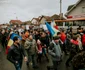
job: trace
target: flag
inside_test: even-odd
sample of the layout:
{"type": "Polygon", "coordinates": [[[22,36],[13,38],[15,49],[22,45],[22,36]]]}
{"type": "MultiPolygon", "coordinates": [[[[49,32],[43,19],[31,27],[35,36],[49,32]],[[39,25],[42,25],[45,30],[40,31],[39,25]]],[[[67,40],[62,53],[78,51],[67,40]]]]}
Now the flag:
{"type": "Polygon", "coordinates": [[[52,37],[55,33],[51,26],[51,25],[46,22],[46,24],[47,28],[52,35],[52,37]]]}
{"type": "Polygon", "coordinates": [[[8,51],[11,46],[12,46],[13,42],[13,38],[17,36],[21,41],[22,39],[22,37],[17,34],[13,33],[12,33],[7,45],[6,52],[7,55],[8,53],[8,51]]]}
{"type": "Polygon", "coordinates": [[[58,26],[56,25],[55,21],[52,21],[51,24],[51,26],[58,30],[58,26]]]}
{"type": "Polygon", "coordinates": [[[11,46],[12,46],[13,42],[13,40],[11,38],[8,42],[6,50],[6,54],[8,54],[8,51],[11,46]]]}
{"type": "Polygon", "coordinates": [[[60,33],[60,31],[52,27],[55,33],[54,36],[56,36],[59,31],[60,33]]]}
{"type": "Polygon", "coordinates": [[[13,44],[13,40],[11,38],[8,42],[7,46],[9,46],[9,47],[13,44]]]}
{"type": "Polygon", "coordinates": [[[13,38],[17,36],[21,41],[22,39],[22,37],[15,33],[12,33],[10,38],[13,40],[13,38]]]}
{"type": "Polygon", "coordinates": [[[56,21],[52,21],[51,24],[51,26],[55,33],[53,36],[56,36],[58,32],[60,32],[58,29],[58,27],[55,22],[56,21]]]}

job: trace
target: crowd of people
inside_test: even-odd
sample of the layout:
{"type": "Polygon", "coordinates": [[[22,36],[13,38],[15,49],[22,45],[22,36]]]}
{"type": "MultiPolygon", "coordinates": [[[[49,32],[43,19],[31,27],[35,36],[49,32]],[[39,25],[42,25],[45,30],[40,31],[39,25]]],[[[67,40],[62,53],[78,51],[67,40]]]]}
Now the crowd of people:
{"type": "Polygon", "coordinates": [[[24,57],[25,62],[26,60],[26,65],[29,67],[30,62],[32,62],[32,67],[34,68],[38,68],[39,64],[38,66],[37,63],[42,63],[43,56],[44,57],[45,57],[47,62],[49,62],[49,58],[48,55],[52,56],[51,57],[52,63],[53,61],[53,65],[52,67],[48,66],[47,67],[48,70],[52,69],[57,70],[58,70],[57,68],[59,64],[63,61],[63,58],[62,57],[64,52],[64,56],[69,56],[69,57],[66,62],[65,64],[67,68],[68,66],[69,68],[70,64],[72,65],[74,70],[78,70],[83,69],[85,68],[85,30],[79,26],[76,33],[73,32],[72,27],[67,29],[66,31],[62,28],[58,30],[61,31],[57,33],[56,36],[52,37],[52,35],[50,34],[48,30],[45,30],[41,28],[35,29],[25,30],[19,31],[15,29],[12,29],[12,28],[8,30],[7,28],[5,29],[1,29],[0,32],[0,42],[5,50],[7,48],[7,44],[10,38],[12,33],[15,33],[22,37],[22,40],[19,40],[19,39],[16,35],[13,39],[13,45],[9,48],[8,52],[7,57],[8,60],[13,63],[16,69],[17,70],[21,70],[23,57],[24,57]]]}

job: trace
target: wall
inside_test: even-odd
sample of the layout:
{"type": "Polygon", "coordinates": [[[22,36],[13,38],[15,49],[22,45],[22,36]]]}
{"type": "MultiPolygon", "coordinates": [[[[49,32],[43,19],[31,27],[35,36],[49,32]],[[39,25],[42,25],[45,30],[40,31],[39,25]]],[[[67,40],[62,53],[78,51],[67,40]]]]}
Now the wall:
{"type": "Polygon", "coordinates": [[[82,12],[82,7],[85,7],[85,0],[83,0],[79,3],[81,4],[79,4],[67,15],[70,16],[75,16],[72,18],[79,18],[84,17],[85,19],[85,12],[82,12]]]}

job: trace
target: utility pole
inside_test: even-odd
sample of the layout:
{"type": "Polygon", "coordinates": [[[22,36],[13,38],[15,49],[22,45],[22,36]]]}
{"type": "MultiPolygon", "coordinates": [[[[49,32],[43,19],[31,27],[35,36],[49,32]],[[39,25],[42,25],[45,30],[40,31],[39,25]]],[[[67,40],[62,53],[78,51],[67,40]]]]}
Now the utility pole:
{"type": "Polygon", "coordinates": [[[62,0],[60,0],[60,21],[62,17],[62,0]]]}

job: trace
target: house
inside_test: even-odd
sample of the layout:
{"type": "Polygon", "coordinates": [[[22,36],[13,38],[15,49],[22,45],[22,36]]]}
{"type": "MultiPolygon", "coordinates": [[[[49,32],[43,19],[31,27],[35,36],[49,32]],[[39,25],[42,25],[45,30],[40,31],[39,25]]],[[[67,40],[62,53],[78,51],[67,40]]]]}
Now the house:
{"type": "Polygon", "coordinates": [[[66,14],[64,15],[69,19],[73,19],[76,18],[74,19],[79,18],[85,18],[85,0],[79,0],[76,4],[69,6],[66,14]]]}
{"type": "Polygon", "coordinates": [[[51,19],[54,20],[63,20],[66,19],[62,16],[61,18],[60,15],[54,14],[55,15],[51,16],[51,19]]]}
{"type": "Polygon", "coordinates": [[[22,24],[22,21],[18,20],[10,20],[10,22],[9,23],[14,25],[18,24],[16,25],[21,24],[22,24]]]}
{"type": "Polygon", "coordinates": [[[34,25],[38,25],[39,23],[39,18],[33,18],[31,21],[32,24],[34,25]]]}
{"type": "Polygon", "coordinates": [[[51,17],[49,16],[45,16],[43,15],[40,20],[40,24],[45,24],[46,21],[52,21],[51,17]]]}
{"type": "MultiPolygon", "coordinates": [[[[60,15],[55,14],[51,16],[42,16],[40,20],[40,24],[45,24],[45,21],[50,22],[54,20],[60,20],[60,19],[60,15]]],[[[61,18],[63,20],[66,18],[62,17],[61,18]]]]}
{"type": "Polygon", "coordinates": [[[0,30],[2,28],[6,28],[10,25],[7,23],[5,24],[1,24],[0,26],[0,30]]]}
{"type": "Polygon", "coordinates": [[[21,24],[23,25],[31,25],[32,24],[31,21],[26,21],[21,24]]]}

